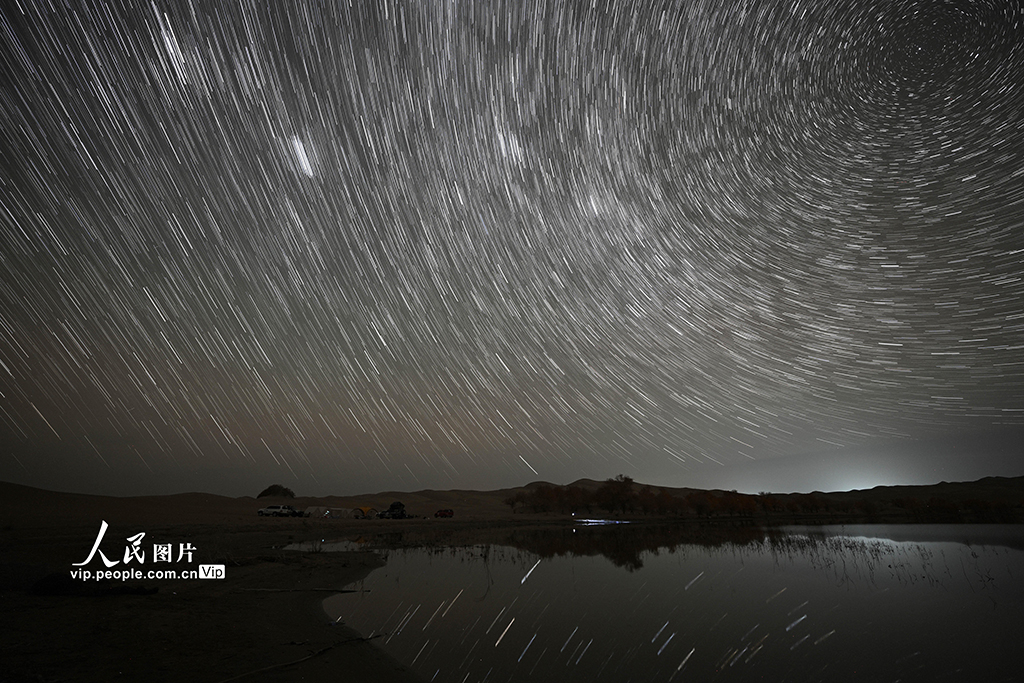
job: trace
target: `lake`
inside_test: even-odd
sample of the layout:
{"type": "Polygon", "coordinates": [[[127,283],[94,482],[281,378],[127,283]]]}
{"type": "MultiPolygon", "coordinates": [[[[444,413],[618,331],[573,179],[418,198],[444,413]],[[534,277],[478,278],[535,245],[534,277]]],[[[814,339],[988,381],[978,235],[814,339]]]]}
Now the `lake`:
{"type": "Polygon", "coordinates": [[[480,681],[750,681],[1024,681],[1020,650],[1024,627],[1024,527],[996,525],[875,526],[716,530],[672,526],[616,525],[514,532],[504,544],[386,550],[387,564],[354,587],[359,592],[335,595],[324,601],[325,610],[367,637],[428,680],[461,683],[480,681]]]}

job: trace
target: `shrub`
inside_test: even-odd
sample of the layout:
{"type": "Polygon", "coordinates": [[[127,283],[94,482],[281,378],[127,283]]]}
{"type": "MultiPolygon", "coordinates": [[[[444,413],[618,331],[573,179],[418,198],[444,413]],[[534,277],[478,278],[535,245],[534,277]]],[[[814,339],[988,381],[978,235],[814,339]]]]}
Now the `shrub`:
{"type": "Polygon", "coordinates": [[[295,496],[294,492],[290,489],[279,484],[275,484],[268,487],[258,494],[257,498],[268,497],[279,497],[294,498],[295,496]]]}

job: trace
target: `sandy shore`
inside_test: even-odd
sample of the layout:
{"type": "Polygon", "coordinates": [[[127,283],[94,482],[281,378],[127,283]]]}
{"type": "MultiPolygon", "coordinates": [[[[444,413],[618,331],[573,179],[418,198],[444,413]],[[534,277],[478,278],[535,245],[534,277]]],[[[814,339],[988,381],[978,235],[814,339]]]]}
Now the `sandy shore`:
{"type": "Polygon", "coordinates": [[[54,537],[37,529],[4,529],[2,610],[5,615],[3,681],[306,681],[418,681],[412,674],[344,624],[331,624],[321,608],[322,599],[358,581],[383,563],[377,555],[367,552],[311,554],[273,549],[295,534],[279,529],[195,527],[185,525],[152,530],[154,537],[188,539],[207,562],[225,562],[225,580],[152,581],[85,583],[70,580],[71,563],[83,560],[97,533],[91,528],[66,529],[54,537]]]}
{"type": "MultiPolygon", "coordinates": [[[[286,545],[320,539],[353,541],[364,535],[403,544],[401,536],[443,544],[486,540],[488,532],[516,524],[500,501],[474,500],[472,492],[404,496],[426,520],[322,520],[257,517],[256,510],[270,503],[354,505],[359,499],[260,500],[193,493],[170,496],[125,498],[59,493],[0,483],[0,607],[5,617],[1,681],[273,681],[412,682],[420,679],[345,624],[331,624],[320,606],[325,597],[357,583],[384,562],[374,552],[322,553],[285,550],[286,545]],[[153,570],[152,543],[189,543],[195,548],[193,570],[199,563],[224,564],[224,580],[152,580],[96,583],[71,580],[72,564],[86,560],[103,520],[110,525],[100,549],[111,559],[121,559],[129,536],[145,531],[142,543],[148,562],[134,567],[153,570]],[[436,520],[431,516],[435,507],[460,506],[460,520],[436,520]]],[[[368,503],[386,508],[393,494],[380,494],[368,503]]],[[[87,567],[104,568],[98,556],[87,567]]]]}

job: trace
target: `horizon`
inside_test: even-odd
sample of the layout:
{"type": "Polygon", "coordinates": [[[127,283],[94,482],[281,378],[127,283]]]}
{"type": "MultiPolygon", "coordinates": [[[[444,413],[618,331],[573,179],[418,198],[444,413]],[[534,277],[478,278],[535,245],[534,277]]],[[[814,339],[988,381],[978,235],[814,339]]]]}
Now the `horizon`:
{"type": "Polygon", "coordinates": [[[572,482],[581,479],[603,481],[620,474],[654,485],[678,488],[733,490],[751,494],[766,490],[781,493],[831,492],[868,489],[878,486],[923,486],[942,482],[973,481],[989,476],[1011,477],[1024,476],[1024,460],[1020,456],[1024,431],[1008,430],[942,440],[954,457],[935,457],[936,441],[901,442],[898,451],[834,450],[828,454],[814,453],[688,470],[684,476],[648,477],[635,471],[607,469],[603,472],[574,472],[544,478],[531,473],[519,479],[506,478],[457,483],[438,480],[434,484],[398,479],[393,485],[377,480],[339,480],[334,484],[309,477],[299,477],[287,470],[274,472],[226,470],[214,476],[209,472],[185,473],[166,471],[149,474],[149,478],[108,477],[97,480],[82,476],[71,467],[44,477],[25,477],[22,471],[0,479],[36,488],[97,495],[130,496],[201,492],[232,497],[253,496],[272,482],[297,490],[310,491],[309,497],[362,495],[370,491],[465,490],[486,491],[523,486],[522,481],[572,482]]]}
{"type": "MultiPolygon", "coordinates": [[[[264,498],[296,499],[345,498],[361,496],[378,496],[390,494],[450,493],[466,492],[475,493],[494,493],[502,491],[525,489],[539,484],[563,488],[574,487],[582,482],[601,484],[614,478],[600,480],[585,477],[564,483],[541,480],[534,480],[521,484],[492,489],[438,489],[430,488],[410,490],[392,489],[346,493],[311,494],[292,491],[294,496],[253,495],[245,494],[235,496],[203,490],[176,491],[168,493],[116,495],[42,488],[0,479],[0,485],[22,486],[49,493],[117,498],[139,498],[168,497],[193,494],[210,495],[232,499],[249,498],[253,500],[264,498]]],[[[922,488],[944,485],[965,485],[976,484],[989,479],[1016,479],[1024,476],[987,475],[976,479],[943,481],[919,484],[879,484],[868,488],[798,491],[779,491],[769,490],[755,491],[687,486],[672,486],[643,481],[632,480],[633,485],[658,489],[729,492],[755,496],[760,495],[779,496],[868,492],[878,489],[901,488],[922,488]]]]}
{"type": "Polygon", "coordinates": [[[105,492],[257,491],[273,480],[301,490],[498,489],[531,476],[552,481],[615,476],[722,490],[827,490],[1024,474],[1024,136],[1021,132],[1024,7],[1009,2],[965,9],[935,4],[915,13],[848,0],[802,7],[708,3],[661,5],[480,0],[451,4],[199,3],[163,0],[128,8],[86,4],[80,12],[49,12],[41,5],[1,7],[0,58],[9,69],[0,143],[0,479],[105,492]]]}

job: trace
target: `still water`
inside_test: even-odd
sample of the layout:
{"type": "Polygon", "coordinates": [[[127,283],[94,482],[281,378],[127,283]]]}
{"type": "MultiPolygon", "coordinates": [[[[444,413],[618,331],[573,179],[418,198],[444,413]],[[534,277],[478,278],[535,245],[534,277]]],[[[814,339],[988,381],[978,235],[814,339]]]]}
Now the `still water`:
{"type": "Polygon", "coordinates": [[[387,551],[387,564],[354,587],[362,591],[332,596],[323,602],[326,612],[362,633],[428,680],[461,683],[481,681],[750,681],[1023,681],[1024,673],[1024,529],[1020,527],[856,527],[746,531],[739,535],[621,526],[516,533],[505,544],[452,548],[416,548],[387,551]]]}

